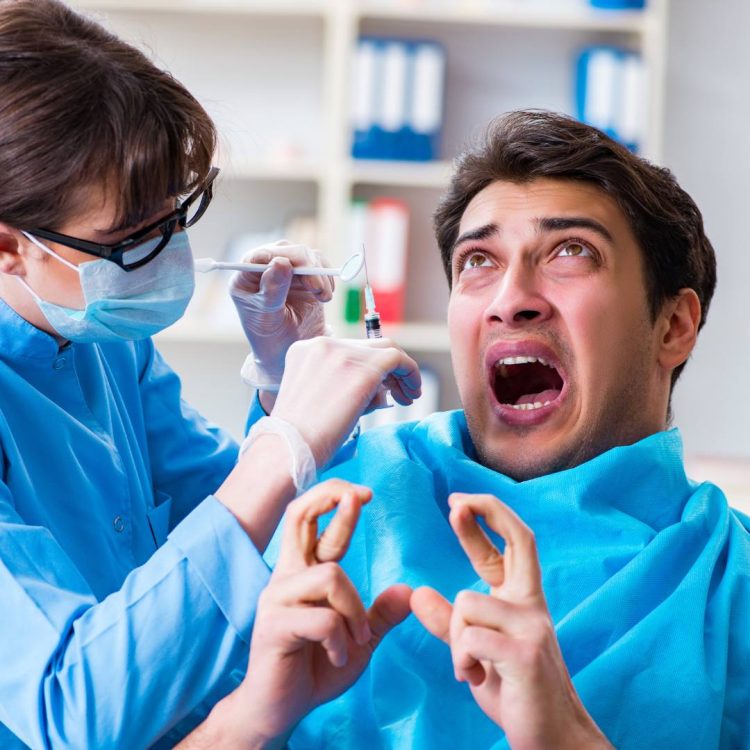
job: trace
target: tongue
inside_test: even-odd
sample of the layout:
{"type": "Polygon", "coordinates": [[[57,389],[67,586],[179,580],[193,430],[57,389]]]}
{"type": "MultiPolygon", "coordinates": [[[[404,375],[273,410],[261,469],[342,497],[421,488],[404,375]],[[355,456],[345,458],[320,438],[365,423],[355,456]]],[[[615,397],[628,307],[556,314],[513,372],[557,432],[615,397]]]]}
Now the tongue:
{"type": "Polygon", "coordinates": [[[525,394],[519,397],[515,405],[531,403],[539,403],[543,404],[548,401],[554,401],[560,394],[560,390],[556,389],[548,389],[538,393],[533,393],[525,394]]]}

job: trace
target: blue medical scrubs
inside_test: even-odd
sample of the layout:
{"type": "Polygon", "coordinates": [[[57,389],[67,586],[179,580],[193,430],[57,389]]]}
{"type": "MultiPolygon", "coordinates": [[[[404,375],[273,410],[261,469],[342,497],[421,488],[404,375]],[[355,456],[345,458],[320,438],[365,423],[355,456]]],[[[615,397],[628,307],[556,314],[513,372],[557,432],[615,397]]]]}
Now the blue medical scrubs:
{"type": "MultiPolygon", "coordinates": [[[[183,727],[196,723],[190,714],[204,709],[234,685],[230,672],[244,669],[257,598],[269,575],[266,565],[233,516],[212,495],[236,462],[237,446],[180,399],[180,382],[149,341],[105,344],[69,344],[61,349],[52,337],[32,326],[0,300],[0,684],[0,747],[137,748],[149,746],[183,718],[183,727]]],[[[162,743],[171,745],[180,728],[162,743]]]]}

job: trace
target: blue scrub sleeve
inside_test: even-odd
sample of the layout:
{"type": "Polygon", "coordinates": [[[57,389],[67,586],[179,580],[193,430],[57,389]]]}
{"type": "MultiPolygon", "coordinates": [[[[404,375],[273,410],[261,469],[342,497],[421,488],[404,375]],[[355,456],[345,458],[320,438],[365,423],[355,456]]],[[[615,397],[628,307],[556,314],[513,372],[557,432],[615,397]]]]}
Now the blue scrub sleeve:
{"type": "Polygon", "coordinates": [[[184,520],[146,563],[130,572],[120,589],[98,603],[79,572],[46,528],[28,525],[16,513],[7,486],[0,484],[0,662],[4,674],[0,686],[0,719],[31,748],[147,748],[214,690],[231,669],[245,666],[250,631],[258,597],[269,576],[269,570],[233,516],[211,496],[184,520]]]}
{"type": "Polygon", "coordinates": [[[256,390],[251,401],[245,428],[245,434],[247,434],[254,424],[260,419],[267,414],[260,402],[259,395],[259,391],[256,390]]]}
{"type": "Polygon", "coordinates": [[[170,529],[178,523],[209,494],[218,488],[235,465],[239,447],[225,432],[207,420],[181,398],[181,381],[155,348],[151,340],[141,341],[139,383],[143,415],[143,425],[146,435],[151,473],[155,490],[171,498],[170,529]]]}

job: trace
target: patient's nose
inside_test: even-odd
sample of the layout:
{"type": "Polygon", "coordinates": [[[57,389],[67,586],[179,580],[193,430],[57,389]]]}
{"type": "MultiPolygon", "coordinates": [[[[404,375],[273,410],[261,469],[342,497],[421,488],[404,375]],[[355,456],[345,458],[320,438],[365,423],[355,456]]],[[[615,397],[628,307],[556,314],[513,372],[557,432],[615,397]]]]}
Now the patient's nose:
{"type": "Polygon", "coordinates": [[[509,267],[499,280],[494,294],[486,310],[486,314],[490,322],[503,324],[510,327],[521,327],[531,322],[538,323],[548,319],[553,309],[541,290],[534,268],[527,268],[519,265],[509,267]]]}

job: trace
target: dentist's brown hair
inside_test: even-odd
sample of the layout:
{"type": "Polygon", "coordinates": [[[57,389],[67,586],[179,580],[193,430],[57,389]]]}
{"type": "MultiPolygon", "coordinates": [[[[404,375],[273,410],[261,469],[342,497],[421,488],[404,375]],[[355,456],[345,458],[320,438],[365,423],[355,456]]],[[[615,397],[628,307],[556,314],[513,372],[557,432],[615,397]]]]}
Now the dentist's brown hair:
{"type": "Polygon", "coordinates": [[[100,25],[55,0],[0,0],[0,221],[18,229],[46,228],[55,230],[84,208],[92,190],[114,186],[117,199],[117,229],[135,226],[164,207],[165,200],[185,194],[206,179],[216,146],[216,129],[206,112],[188,91],[168,73],[159,69],[141,52],[113,35],[100,25]]]}

